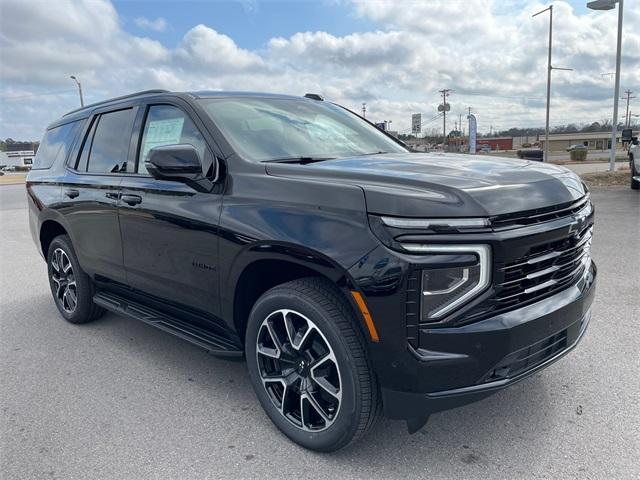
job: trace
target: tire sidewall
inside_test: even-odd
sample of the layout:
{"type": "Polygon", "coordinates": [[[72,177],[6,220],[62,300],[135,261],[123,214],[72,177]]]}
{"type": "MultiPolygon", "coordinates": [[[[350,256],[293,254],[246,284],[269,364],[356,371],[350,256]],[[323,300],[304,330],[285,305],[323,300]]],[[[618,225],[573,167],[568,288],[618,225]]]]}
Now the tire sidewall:
{"type": "Polygon", "coordinates": [[[250,313],[245,342],[247,365],[254,389],[262,406],[270,418],[283,433],[295,442],[307,448],[322,451],[331,451],[336,450],[349,443],[357,430],[361,397],[355,370],[347,367],[354,364],[353,357],[338,328],[322,306],[292,293],[287,293],[284,289],[276,288],[259,299],[250,313]],[[292,425],[273,404],[262,384],[257,362],[256,342],[260,326],[265,318],[273,312],[283,308],[298,311],[315,323],[331,346],[337,359],[341,381],[342,399],[338,415],[331,427],[319,432],[306,432],[292,425]]]}

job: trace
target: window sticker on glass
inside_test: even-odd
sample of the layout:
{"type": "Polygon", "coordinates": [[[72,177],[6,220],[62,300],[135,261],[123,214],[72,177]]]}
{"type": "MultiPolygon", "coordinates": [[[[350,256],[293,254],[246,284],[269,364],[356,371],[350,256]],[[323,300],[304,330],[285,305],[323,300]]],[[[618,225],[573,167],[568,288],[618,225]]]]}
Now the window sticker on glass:
{"type": "Polygon", "coordinates": [[[145,135],[142,155],[142,159],[145,159],[150,149],[159,146],[176,144],[180,143],[185,117],[178,117],[176,118],[161,120],[155,120],[148,123],[145,135]]]}

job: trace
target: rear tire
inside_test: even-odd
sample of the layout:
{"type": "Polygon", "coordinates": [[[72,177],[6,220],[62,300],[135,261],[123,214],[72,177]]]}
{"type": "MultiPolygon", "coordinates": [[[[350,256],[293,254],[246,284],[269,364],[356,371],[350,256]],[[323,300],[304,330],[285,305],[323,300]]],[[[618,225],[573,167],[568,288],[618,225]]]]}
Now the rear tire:
{"type": "Polygon", "coordinates": [[[636,177],[640,176],[640,173],[636,171],[635,166],[635,164],[633,156],[630,156],[630,163],[631,179],[630,183],[631,189],[635,190],[639,190],[640,188],[640,182],[639,180],[635,180],[634,177],[636,177]]]}
{"type": "Polygon", "coordinates": [[[308,449],[324,452],[335,451],[348,445],[360,438],[372,427],[379,415],[381,404],[376,380],[368,361],[364,336],[358,327],[352,309],[333,284],[321,278],[306,278],[288,282],[273,288],[261,296],[255,304],[249,316],[245,344],[248,369],[255,392],[262,406],[275,425],[290,439],[308,449]]]}
{"type": "Polygon", "coordinates": [[[68,322],[76,324],[86,323],[96,319],[103,315],[105,310],[93,303],[94,288],[93,283],[88,275],[81,269],[70,239],[67,235],[60,235],[51,242],[47,254],[48,276],[52,294],[57,307],[61,314],[68,322]]]}

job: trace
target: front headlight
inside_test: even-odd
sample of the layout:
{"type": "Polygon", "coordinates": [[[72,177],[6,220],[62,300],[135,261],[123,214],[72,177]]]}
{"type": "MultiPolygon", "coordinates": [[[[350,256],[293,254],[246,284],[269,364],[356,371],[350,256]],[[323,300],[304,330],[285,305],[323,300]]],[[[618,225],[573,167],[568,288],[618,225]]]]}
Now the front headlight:
{"type": "Polygon", "coordinates": [[[481,293],[489,286],[491,279],[491,251],[489,245],[443,245],[421,244],[402,244],[405,249],[412,252],[434,255],[470,254],[476,258],[475,263],[466,263],[462,265],[455,265],[423,269],[421,279],[421,322],[433,322],[439,320],[481,293]]]}

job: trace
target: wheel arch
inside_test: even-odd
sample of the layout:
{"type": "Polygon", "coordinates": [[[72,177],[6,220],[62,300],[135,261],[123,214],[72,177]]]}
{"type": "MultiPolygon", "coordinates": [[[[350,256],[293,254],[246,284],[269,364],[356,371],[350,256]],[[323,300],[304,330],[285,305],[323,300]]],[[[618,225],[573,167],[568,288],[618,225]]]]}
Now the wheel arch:
{"type": "Polygon", "coordinates": [[[46,260],[49,247],[54,238],[61,235],[68,235],[67,229],[58,221],[51,219],[47,219],[40,224],[39,235],[39,241],[42,253],[46,260]]]}
{"type": "Polygon", "coordinates": [[[335,287],[336,293],[346,300],[358,320],[357,325],[366,336],[358,308],[350,293],[355,284],[347,271],[322,254],[299,246],[278,244],[263,244],[252,247],[239,256],[235,263],[234,274],[230,275],[229,285],[232,290],[229,314],[226,318],[232,318],[234,327],[239,337],[243,342],[249,313],[257,300],[264,292],[278,285],[289,281],[307,277],[317,277],[324,278],[335,287]]]}

